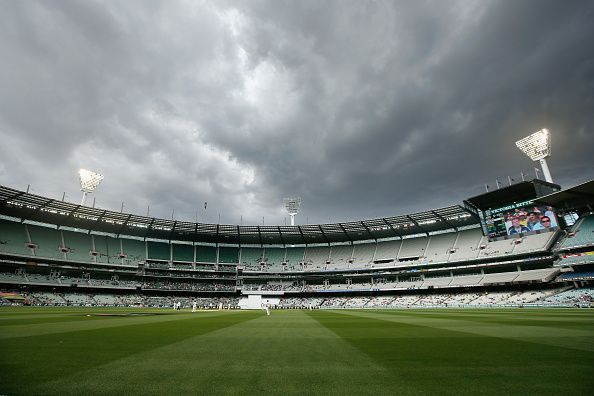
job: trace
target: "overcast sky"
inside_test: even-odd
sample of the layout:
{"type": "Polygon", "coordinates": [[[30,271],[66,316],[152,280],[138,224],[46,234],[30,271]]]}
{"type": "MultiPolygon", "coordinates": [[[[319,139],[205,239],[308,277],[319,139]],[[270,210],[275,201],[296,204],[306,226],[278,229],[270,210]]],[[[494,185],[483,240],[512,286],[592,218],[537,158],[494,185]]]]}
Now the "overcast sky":
{"type": "Polygon", "coordinates": [[[484,183],[495,185],[495,179],[519,178],[521,170],[534,176],[534,164],[514,146],[515,141],[546,126],[552,131],[553,154],[548,163],[555,181],[566,187],[594,178],[594,1],[523,0],[477,1],[301,1],[55,1],[1,0],[0,9],[0,184],[23,190],[30,184],[32,193],[79,202],[78,168],[88,168],[106,176],[94,195],[98,207],[130,212],[160,217],[213,222],[251,224],[285,224],[282,197],[296,195],[304,198],[297,224],[343,221],[396,215],[457,204],[484,191],[484,183]]]}

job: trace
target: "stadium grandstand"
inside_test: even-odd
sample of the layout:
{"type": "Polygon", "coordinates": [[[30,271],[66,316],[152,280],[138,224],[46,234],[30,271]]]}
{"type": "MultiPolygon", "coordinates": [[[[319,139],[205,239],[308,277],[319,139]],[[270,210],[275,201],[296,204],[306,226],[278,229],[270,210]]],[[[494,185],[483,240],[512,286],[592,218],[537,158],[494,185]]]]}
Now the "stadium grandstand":
{"type": "Polygon", "coordinates": [[[461,204],[421,212],[382,218],[331,224],[284,226],[251,226],[201,223],[162,219],[110,211],[61,201],[0,186],[0,281],[3,304],[172,307],[177,301],[188,308],[195,301],[202,307],[259,308],[263,302],[278,308],[358,308],[516,306],[585,306],[591,293],[594,270],[594,248],[593,181],[565,190],[554,184],[536,179],[470,198],[461,204]],[[537,212],[543,220],[554,219],[554,226],[540,227],[530,223],[530,213],[537,212]],[[524,232],[514,233],[510,212],[524,221],[524,232]]]}

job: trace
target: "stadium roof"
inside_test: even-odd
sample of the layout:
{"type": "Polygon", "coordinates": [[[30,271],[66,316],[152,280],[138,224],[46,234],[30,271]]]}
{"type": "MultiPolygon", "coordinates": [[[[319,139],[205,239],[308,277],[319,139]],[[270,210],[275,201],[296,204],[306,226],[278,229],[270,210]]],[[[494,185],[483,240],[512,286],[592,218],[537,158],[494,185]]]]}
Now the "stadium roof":
{"type": "Polygon", "coordinates": [[[309,244],[347,242],[361,240],[384,239],[451,229],[478,224],[478,219],[476,215],[459,205],[406,215],[342,223],[292,226],[248,226],[217,224],[207,224],[155,218],[88,207],[36,195],[2,186],[0,186],[0,214],[25,220],[35,221],[63,227],[70,227],[119,235],[126,235],[157,239],[212,243],[235,244],[309,244]]]}
{"type": "Polygon", "coordinates": [[[594,205],[594,179],[573,187],[538,198],[535,202],[545,205],[552,206],[558,209],[577,209],[587,207],[591,210],[594,205]]]}
{"type": "Polygon", "coordinates": [[[545,195],[553,191],[557,191],[562,188],[558,185],[537,179],[529,181],[524,181],[470,198],[464,201],[483,211],[499,207],[507,203],[524,201],[532,199],[536,197],[545,195]]]}

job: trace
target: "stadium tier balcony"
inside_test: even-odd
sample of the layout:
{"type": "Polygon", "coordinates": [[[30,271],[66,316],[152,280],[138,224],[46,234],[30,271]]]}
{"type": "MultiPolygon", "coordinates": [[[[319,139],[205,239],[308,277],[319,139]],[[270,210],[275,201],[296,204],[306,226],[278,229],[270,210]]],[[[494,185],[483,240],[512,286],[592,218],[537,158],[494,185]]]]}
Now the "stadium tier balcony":
{"type": "Polygon", "coordinates": [[[524,271],[520,271],[518,275],[514,280],[514,282],[534,281],[545,282],[550,280],[556,276],[559,272],[559,269],[553,268],[548,268],[544,269],[530,270],[524,271]]]}
{"type": "Polygon", "coordinates": [[[477,274],[473,275],[454,276],[450,282],[449,286],[457,286],[461,287],[472,286],[476,286],[480,284],[483,279],[485,275],[483,274],[477,274]]]}
{"type": "Polygon", "coordinates": [[[452,277],[441,277],[427,278],[427,276],[422,284],[423,289],[424,288],[428,288],[433,287],[437,288],[442,287],[446,287],[450,285],[453,279],[452,277]]]}
{"type": "Polygon", "coordinates": [[[501,273],[486,274],[483,278],[481,282],[482,285],[499,284],[511,283],[513,281],[518,277],[519,273],[517,272],[505,272],[501,273]]]}

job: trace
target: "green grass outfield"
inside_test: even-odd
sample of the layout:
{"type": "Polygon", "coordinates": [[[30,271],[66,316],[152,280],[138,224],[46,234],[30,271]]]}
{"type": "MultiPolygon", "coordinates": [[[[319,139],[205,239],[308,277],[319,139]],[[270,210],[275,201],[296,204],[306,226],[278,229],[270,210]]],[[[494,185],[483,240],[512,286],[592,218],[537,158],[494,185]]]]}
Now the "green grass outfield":
{"type": "Polygon", "coordinates": [[[402,395],[442,394],[594,395],[594,310],[554,309],[420,310],[275,311],[268,317],[259,311],[211,311],[199,312],[141,309],[65,308],[23,308],[0,308],[0,394],[52,395],[121,394],[161,395],[194,394],[280,395],[299,394],[341,395],[349,394],[402,395]],[[93,315],[131,312],[152,313],[147,316],[97,316],[93,315]]]}

